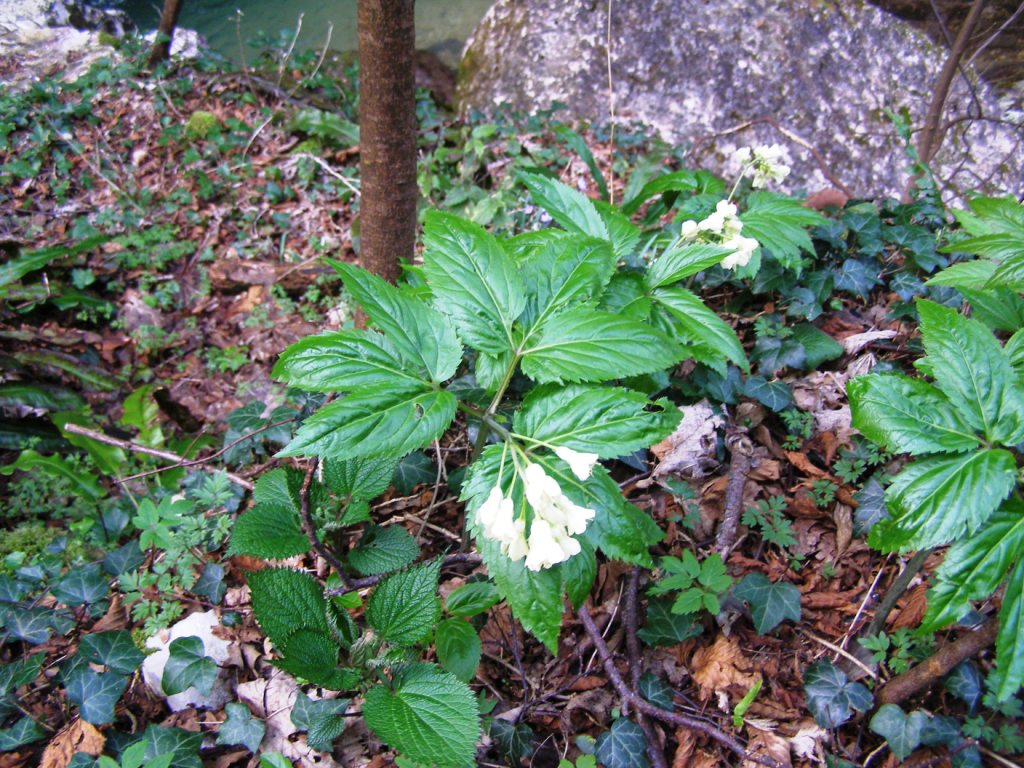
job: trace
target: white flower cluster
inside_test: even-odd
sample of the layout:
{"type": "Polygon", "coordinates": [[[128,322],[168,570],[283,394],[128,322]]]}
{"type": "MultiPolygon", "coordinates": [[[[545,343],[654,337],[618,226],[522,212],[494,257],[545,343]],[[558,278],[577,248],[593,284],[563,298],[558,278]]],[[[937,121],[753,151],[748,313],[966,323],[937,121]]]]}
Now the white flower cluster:
{"type": "MultiPolygon", "coordinates": [[[[487,499],[477,512],[477,518],[485,536],[500,543],[503,552],[514,562],[526,557],[525,565],[529,570],[538,571],[568,559],[580,551],[580,543],[571,537],[584,532],[595,511],[576,504],[566,497],[556,480],[549,476],[539,464],[528,463],[522,476],[526,499],[534,513],[528,538],[525,518],[515,518],[514,499],[505,496],[499,484],[492,489],[487,499]]],[[[598,455],[577,452],[567,448],[555,448],[556,454],[568,463],[575,474],[582,479],[589,477],[598,455]]]]}
{"type": "Polygon", "coordinates": [[[700,240],[717,243],[724,247],[733,249],[733,253],[722,259],[721,266],[725,268],[738,268],[746,265],[759,245],[757,239],[745,237],[741,234],[743,225],[738,217],[735,204],[723,200],[717,204],[715,212],[700,222],[690,220],[682,222],[681,237],[684,241],[693,241],[700,240]]]}
{"type": "Polygon", "coordinates": [[[769,182],[781,182],[790,174],[790,167],[782,162],[785,155],[785,149],[780,145],[775,144],[770,146],[750,147],[744,147],[737,150],[734,156],[741,166],[743,175],[749,170],[753,170],[752,187],[759,189],[768,186],[769,182]]]}

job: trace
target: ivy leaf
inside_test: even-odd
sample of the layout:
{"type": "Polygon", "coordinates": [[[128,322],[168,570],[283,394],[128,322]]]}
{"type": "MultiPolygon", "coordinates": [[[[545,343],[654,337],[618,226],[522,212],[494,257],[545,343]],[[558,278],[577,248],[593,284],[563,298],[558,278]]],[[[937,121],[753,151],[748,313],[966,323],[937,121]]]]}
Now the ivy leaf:
{"type": "Polygon", "coordinates": [[[20,718],[10,727],[0,729],[0,752],[5,753],[13,752],[17,748],[45,738],[47,734],[32,717],[25,716],[20,718]]]}
{"type": "Polygon", "coordinates": [[[305,421],[291,442],[278,456],[296,456],[313,455],[337,460],[363,457],[400,456],[430,443],[445,431],[454,419],[457,402],[453,395],[445,391],[413,387],[401,387],[394,383],[389,387],[382,386],[372,390],[356,392],[326,406],[305,421]]]}
{"type": "Polygon", "coordinates": [[[810,323],[800,323],[792,327],[792,338],[803,347],[805,357],[803,366],[806,371],[816,370],[824,363],[841,357],[844,352],[844,347],[829,335],[810,323]]]}
{"type": "Polygon", "coordinates": [[[999,616],[999,629],[996,641],[996,668],[991,674],[992,684],[998,701],[1005,701],[1016,694],[1024,683],[1024,558],[1020,558],[1009,577],[999,616]]]}
{"type": "Polygon", "coordinates": [[[467,621],[460,619],[446,619],[437,624],[435,631],[435,644],[438,661],[442,667],[459,679],[467,683],[473,679],[481,656],[481,641],[474,627],[467,621]]]}
{"type": "Polygon", "coordinates": [[[91,663],[105,665],[110,671],[125,675],[132,675],[146,657],[135,644],[130,633],[124,629],[104,632],[87,634],[81,640],[78,653],[91,663]]]}
{"type": "Polygon", "coordinates": [[[389,576],[378,584],[369,601],[367,609],[367,619],[371,627],[384,638],[395,645],[404,646],[414,645],[427,637],[440,616],[441,607],[437,592],[437,586],[441,560],[437,559],[389,576]]]}
{"type": "Polygon", "coordinates": [[[824,728],[837,728],[851,717],[854,710],[863,712],[869,709],[874,701],[869,690],[860,683],[850,681],[845,673],[827,661],[818,661],[804,669],[804,687],[807,706],[818,725],[824,728]]]}
{"type": "Polygon", "coordinates": [[[744,394],[748,397],[753,398],[777,413],[789,407],[794,401],[791,389],[784,381],[769,381],[761,376],[749,376],[744,385],[744,394]]]}
{"type": "Polygon", "coordinates": [[[748,603],[754,622],[755,629],[759,635],[764,635],[771,631],[787,618],[797,622],[801,619],[800,593],[796,586],[791,583],[784,581],[773,583],[762,573],[750,573],[741,580],[734,590],[735,597],[748,603]]]}
{"type": "Polygon", "coordinates": [[[219,745],[235,746],[239,745],[244,746],[252,753],[257,753],[267,728],[264,722],[253,718],[249,709],[245,704],[237,703],[228,703],[225,707],[227,718],[220,726],[216,742],[219,745]]]}
{"type": "Polygon", "coordinates": [[[473,765],[476,745],[480,730],[476,699],[468,686],[450,674],[428,664],[412,664],[396,675],[390,688],[375,686],[367,690],[363,711],[366,723],[385,743],[417,761],[442,767],[461,768],[473,765]]]}
{"type": "Polygon", "coordinates": [[[491,581],[472,581],[452,591],[445,600],[445,608],[451,615],[467,618],[477,615],[487,610],[500,601],[501,597],[496,586],[491,581]]]}
{"type": "Polygon", "coordinates": [[[362,575],[374,575],[386,573],[403,567],[415,560],[419,553],[419,547],[411,535],[403,528],[397,525],[382,527],[372,525],[367,527],[360,542],[348,555],[349,564],[362,575]]]}
{"type": "Polygon", "coordinates": [[[639,679],[638,691],[642,697],[652,704],[666,710],[670,711],[674,710],[674,704],[672,690],[663,680],[650,672],[645,672],[639,679]]]}
{"type": "Polygon", "coordinates": [[[203,736],[201,733],[188,732],[180,728],[151,725],[146,728],[140,740],[145,746],[145,765],[149,765],[153,761],[168,755],[172,755],[171,768],[202,768],[202,763],[198,755],[203,736]]]}
{"type": "Polygon", "coordinates": [[[847,392],[851,405],[853,426],[872,441],[884,446],[894,453],[906,453],[910,454],[960,452],[975,449],[981,444],[971,426],[964,421],[945,395],[937,388],[925,382],[896,374],[858,376],[847,383],[847,392]]]}
{"type": "Polygon", "coordinates": [[[628,719],[619,717],[612,725],[609,731],[601,734],[596,741],[595,752],[598,761],[607,768],[648,768],[649,764],[646,754],[647,748],[647,740],[640,726],[628,719]]]}
{"type": "Polygon", "coordinates": [[[423,271],[438,308],[451,316],[464,341],[473,348],[493,354],[499,354],[515,348],[511,327],[526,305],[526,296],[524,282],[513,259],[506,254],[500,242],[478,225],[439,211],[428,211],[424,219],[423,240],[424,244],[423,271]]]}
{"type": "Polygon", "coordinates": [[[734,329],[716,313],[707,307],[696,294],[680,286],[656,288],[650,295],[652,299],[670,314],[676,325],[685,334],[685,340],[694,344],[707,347],[718,355],[731,360],[745,371],[749,371],[749,362],[734,329]]]}
{"type": "Polygon", "coordinates": [[[682,348],[662,332],[642,322],[585,307],[577,307],[547,318],[524,345],[522,365],[523,372],[539,383],[558,381],[578,382],[587,381],[600,382],[665,369],[677,363],[683,356],[682,348]]]}
{"type": "Polygon", "coordinates": [[[731,249],[716,245],[702,244],[690,244],[663,252],[650,265],[644,274],[646,286],[651,290],[675,283],[720,263],[723,258],[731,253],[731,249]]]}
{"type": "Polygon", "coordinates": [[[827,224],[827,219],[818,212],[804,206],[800,200],[764,191],[750,193],[747,200],[747,209],[738,216],[743,224],[743,235],[757,239],[763,248],[768,249],[782,265],[798,274],[801,270],[800,251],[814,254],[814,246],[807,232],[808,228],[827,224]]]}
{"type": "Polygon", "coordinates": [[[433,382],[443,382],[454,374],[462,358],[462,347],[449,321],[446,317],[417,298],[363,269],[354,265],[329,259],[329,264],[338,272],[348,290],[363,309],[372,324],[384,331],[385,335],[406,361],[417,367],[433,382]]]}
{"type": "Polygon", "coordinates": [[[597,453],[601,458],[614,458],[651,446],[671,433],[680,422],[680,411],[664,400],[652,404],[644,394],[623,388],[580,385],[536,387],[527,395],[513,422],[515,431],[550,444],[568,447],[581,452],[597,453]]]}
{"type": "Polygon", "coordinates": [[[52,586],[51,591],[55,598],[65,605],[72,607],[88,604],[93,605],[103,600],[107,597],[110,588],[108,578],[102,573],[100,564],[95,563],[84,567],[71,569],[52,586]]]}
{"type": "Polygon", "coordinates": [[[702,628],[692,615],[673,613],[673,599],[669,597],[660,597],[649,600],[644,625],[638,632],[640,639],[649,646],[673,646],[701,634],[702,628]]]}
{"type": "Polygon", "coordinates": [[[264,632],[275,646],[282,647],[290,634],[300,629],[313,629],[329,635],[326,619],[326,604],[321,586],[312,575],[286,568],[270,568],[248,574],[247,579],[251,590],[254,615],[264,632]]]}
{"type": "Polygon", "coordinates": [[[547,211],[556,222],[567,230],[604,240],[609,240],[609,234],[606,226],[592,201],[580,192],[554,179],[538,173],[519,171],[516,176],[527,188],[536,202],[547,211]]]}
{"type": "Polygon", "coordinates": [[[976,534],[957,539],[949,549],[943,562],[936,572],[934,586],[928,591],[927,610],[921,626],[922,632],[933,632],[957,620],[971,608],[970,601],[988,598],[1004,579],[1010,567],[1024,550],[1024,503],[1010,499],[1002,505],[976,534]]]}
{"type": "Polygon", "coordinates": [[[296,729],[307,731],[307,744],[313,749],[319,751],[330,751],[335,740],[344,731],[346,724],[344,716],[350,704],[349,699],[312,699],[299,690],[289,717],[296,729]]]}
{"type": "Polygon", "coordinates": [[[983,432],[990,441],[1007,445],[1017,444],[1024,437],[1024,393],[1016,382],[1016,376],[1008,358],[997,340],[980,322],[966,318],[954,310],[926,300],[918,300],[917,305],[921,320],[921,330],[929,366],[939,387],[973,427],[983,432]]]}
{"type": "Polygon", "coordinates": [[[899,706],[892,704],[883,704],[871,719],[869,726],[872,731],[884,737],[895,757],[902,761],[907,757],[920,745],[922,732],[928,720],[928,716],[924,712],[914,711],[908,715],[899,706]]]}
{"type": "Polygon", "coordinates": [[[946,677],[943,682],[945,689],[968,705],[969,712],[973,713],[981,703],[984,693],[984,680],[976,665],[968,660],[957,665],[946,677]]]}
{"type": "Polygon", "coordinates": [[[36,645],[46,642],[51,635],[52,609],[46,608],[27,608],[29,609],[8,610],[4,619],[6,630],[15,638],[24,642],[28,645],[36,645]]]}
{"type": "Polygon", "coordinates": [[[176,639],[169,644],[169,655],[163,674],[161,685],[166,695],[174,695],[194,687],[205,696],[209,694],[217,677],[218,669],[215,661],[206,655],[203,641],[200,637],[189,636],[176,639]]]}
{"type": "Polygon", "coordinates": [[[413,385],[423,381],[422,376],[406,370],[406,364],[395,347],[386,336],[372,331],[358,331],[348,330],[309,336],[289,346],[279,358],[272,371],[273,376],[295,387],[310,391],[325,392],[342,392],[382,385],[404,380],[413,385]]]}
{"type": "Polygon", "coordinates": [[[1016,462],[1008,451],[996,449],[949,457],[932,457],[919,460],[906,466],[889,487],[886,497],[891,516],[873,526],[868,537],[871,546],[886,551],[903,551],[928,548],[947,543],[979,529],[1012,490],[1016,477],[1016,462]]]}
{"type": "Polygon", "coordinates": [[[862,488],[855,493],[854,497],[859,505],[854,513],[855,531],[856,535],[863,535],[871,530],[874,524],[886,517],[888,513],[885,503],[885,490],[876,477],[872,476],[867,481],[862,488]]]}
{"type": "Polygon", "coordinates": [[[530,726],[524,722],[515,723],[501,719],[491,719],[489,733],[502,757],[512,766],[520,765],[523,758],[531,755],[533,751],[534,732],[530,726]]]}
{"type": "Polygon", "coordinates": [[[419,485],[429,483],[434,483],[437,477],[437,468],[433,460],[421,452],[413,452],[401,459],[396,468],[393,477],[394,489],[401,495],[411,494],[414,488],[419,485]]]}
{"type": "Polygon", "coordinates": [[[113,722],[115,706],[125,691],[128,683],[128,677],[112,672],[99,673],[82,664],[68,678],[66,688],[68,699],[79,707],[82,719],[93,725],[104,725],[113,722]]]}

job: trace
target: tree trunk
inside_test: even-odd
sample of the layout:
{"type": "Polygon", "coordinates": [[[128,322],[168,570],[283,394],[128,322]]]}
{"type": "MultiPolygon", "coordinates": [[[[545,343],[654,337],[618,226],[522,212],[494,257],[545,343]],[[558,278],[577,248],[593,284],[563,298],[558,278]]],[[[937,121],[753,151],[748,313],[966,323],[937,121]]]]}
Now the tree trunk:
{"type": "Polygon", "coordinates": [[[393,283],[399,275],[399,258],[413,259],[416,234],[416,209],[418,200],[414,62],[415,48],[414,0],[358,0],[358,39],[360,74],[359,95],[360,149],[360,229],[362,266],[393,283]]]}
{"type": "Polygon", "coordinates": [[[147,65],[147,69],[153,69],[159,62],[167,60],[170,54],[171,42],[178,20],[183,0],[164,0],[156,38],[151,50],[147,65]]]}

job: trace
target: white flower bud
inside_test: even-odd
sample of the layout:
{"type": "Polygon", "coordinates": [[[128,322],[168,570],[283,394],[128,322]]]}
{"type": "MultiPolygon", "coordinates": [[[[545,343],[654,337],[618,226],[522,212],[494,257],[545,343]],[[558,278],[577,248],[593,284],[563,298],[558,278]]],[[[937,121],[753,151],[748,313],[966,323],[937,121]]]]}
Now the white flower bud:
{"type": "Polygon", "coordinates": [[[567,447],[561,446],[554,448],[554,453],[569,465],[573,473],[581,480],[585,480],[589,478],[599,457],[597,453],[587,453],[579,452],[567,447]]]}

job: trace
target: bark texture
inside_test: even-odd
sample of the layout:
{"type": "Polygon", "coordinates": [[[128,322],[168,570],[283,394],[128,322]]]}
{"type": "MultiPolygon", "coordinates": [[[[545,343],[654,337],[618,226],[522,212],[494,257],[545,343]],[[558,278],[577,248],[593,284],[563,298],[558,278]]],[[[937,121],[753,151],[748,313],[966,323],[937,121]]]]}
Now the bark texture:
{"type": "Polygon", "coordinates": [[[151,50],[147,65],[150,70],[160,62],[169,58],[173,34],[178,22],[183,0],[164,0],[162,11],[158,27],[157,37],[151,50]]]}
{"type": "Polygon", "coordinates": [[[361,260],[364,267],[392,283],[399,274],[399,258],[412,259],[414,253],[418,192],[416,176],[415,47],[414,0],[358,0],[358,38],[360,73],[359,113],[360,131],[360,173],[361,183],[360,216],[361,260]]]}

